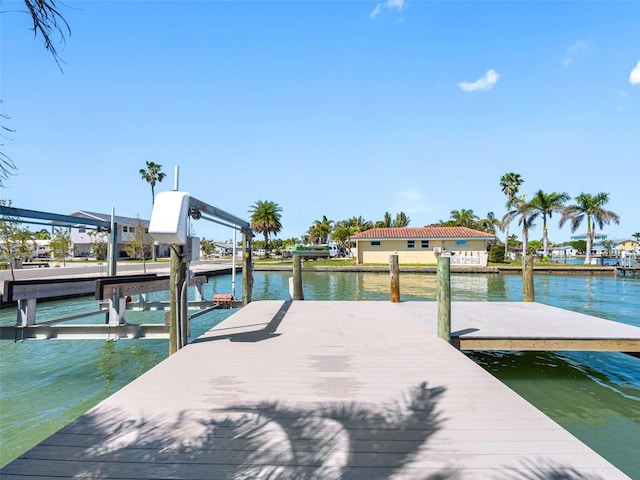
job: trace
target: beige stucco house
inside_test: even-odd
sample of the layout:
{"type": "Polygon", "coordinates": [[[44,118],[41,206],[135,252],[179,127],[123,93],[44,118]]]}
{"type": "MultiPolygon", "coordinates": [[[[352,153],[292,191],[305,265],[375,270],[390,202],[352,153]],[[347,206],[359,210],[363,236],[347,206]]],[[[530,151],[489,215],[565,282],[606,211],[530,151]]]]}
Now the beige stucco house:
{"type": "Polygon", "coordinates": [[[464,227],[406,227],[404,228],[375,228],[356,234],[350,238],[356,243],[357,251],[357,264],[372,263],[377,264],[389,262],[389,255],[397,254],[399,264],[436,264],[438,255],[447,252],[451,255],[451,264],[487,266],[489,243],[496,239],[495,235],[464,227]]]}

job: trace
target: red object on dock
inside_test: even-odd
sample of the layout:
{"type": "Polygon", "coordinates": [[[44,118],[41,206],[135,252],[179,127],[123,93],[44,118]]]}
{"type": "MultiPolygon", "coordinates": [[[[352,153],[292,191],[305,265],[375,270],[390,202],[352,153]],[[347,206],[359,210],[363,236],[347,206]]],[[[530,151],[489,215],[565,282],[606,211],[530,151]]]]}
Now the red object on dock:
{"type": "Polygon", "coordinates": [[[214,294],[213,298],[213,302],[215,303],[224,304],[230,304],[233,300],[233,295],[229,294],[214,294]]]}

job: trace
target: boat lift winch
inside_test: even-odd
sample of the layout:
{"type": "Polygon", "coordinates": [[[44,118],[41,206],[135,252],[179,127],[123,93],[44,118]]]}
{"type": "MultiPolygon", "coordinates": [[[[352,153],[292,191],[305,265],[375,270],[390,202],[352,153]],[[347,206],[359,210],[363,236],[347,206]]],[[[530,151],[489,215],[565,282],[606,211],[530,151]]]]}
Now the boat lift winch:
{"type": "Polygon", "coordinates": [[[190,262],[199,257],[199,239],[189,235],[189,221],[205,219],[234,229],[232,281],[232,295],[235,299],[236,232],[241,231],[244,252],[242,274],[243,279],[242,304],[246,306],[251,300],[253,279],[252,274],[251,247],[252,231],[248,222],[193,197],[189,193],[176,190],[161,192],[156,195],[148,231],[157,243],[171,244],[170,313],[169,311],[170,339],[169,354],[174,353],[188,343],[189,326],[187,308],[187,292],[190,262]]]}

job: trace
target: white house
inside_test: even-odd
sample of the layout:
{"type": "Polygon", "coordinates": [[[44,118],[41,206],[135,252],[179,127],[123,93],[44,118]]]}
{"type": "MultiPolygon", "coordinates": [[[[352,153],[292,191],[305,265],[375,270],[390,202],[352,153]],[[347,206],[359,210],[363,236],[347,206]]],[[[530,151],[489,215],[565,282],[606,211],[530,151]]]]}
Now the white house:
{"type": "MultiPolygon", "coordinates": [[[[133,233],[136,227],[141,224],[148,232],[149,221],[144,219],[119,216],[114,216],[114,221],[117,227],[116,258],[128,257],[125,251],[125,244],[132,239],[133,233]]],[[[90,244],[94,241],[88,233],[93,230],[80,225],[70,228],[70,237],[73,247],[73,257],[87,257],[92,255],[90,244]]],[[[74,217],[111,222],[111,214],[104,214],[79,210],[76,210],[68,215],[74,217]]],[[[170,255],[170,245],[157,245],[157,257],[166,257],[170,255]]],[[[108,232],[100,232],[98,237],[108,243],[109,241],[109,236],[108,232]]]]}

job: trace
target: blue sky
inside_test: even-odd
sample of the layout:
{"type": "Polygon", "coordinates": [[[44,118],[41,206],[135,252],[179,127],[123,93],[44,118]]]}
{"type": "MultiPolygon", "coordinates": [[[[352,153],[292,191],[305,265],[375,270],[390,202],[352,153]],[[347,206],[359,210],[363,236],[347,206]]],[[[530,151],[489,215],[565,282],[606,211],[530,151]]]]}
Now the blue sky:
{"type": "MultiPolygon", "coordinates": [[[[80,209],[149,219],[151,212],[151,190],[138,173],[148,160],[162,165],[167,177],[155,191],[173,189],[175,165],[180,166],[179,188],[208,203],[245,219],[256,200],[275,200],[282,208],[283,238],[300,237],[323,214],[334,221],[359,216],[374,221],[404,211],[416,227],[448,219],[451,210],[471,209],[482,218],[491,210],[500,218],[505,212],[505,197],[498,184],[502,174],[513,171],[523,176],[522,193],[561,191],[571,194],[609,192],[611,200],[607,207],[620,215],[622,223],[604,228],[615,239],[640,231],[640,2],[484,1],[238,1],[67,1],[59,6],[72,31],[60,49],[63,73],[31,30],[22,0],[1,1],[1,109],[11,130],[2,147],[18,167],[18,174],[7,179],[0,195],[17,207],[64,214],[80,209]]],[[[202,220],[194,224],[197,235],[217,240],[231,239],[232,231],[202,220]]],[[[550,223],[550,240],[559,242],[571,238],[569,225],[559,230],[555,216],[550,223]]],[[[539,221],[530,238],[542,237],[539,221]]]]}

